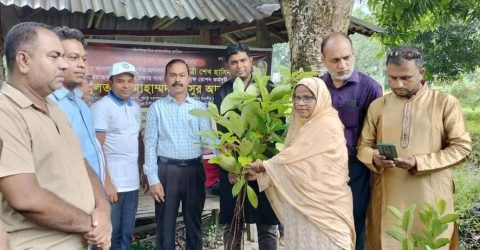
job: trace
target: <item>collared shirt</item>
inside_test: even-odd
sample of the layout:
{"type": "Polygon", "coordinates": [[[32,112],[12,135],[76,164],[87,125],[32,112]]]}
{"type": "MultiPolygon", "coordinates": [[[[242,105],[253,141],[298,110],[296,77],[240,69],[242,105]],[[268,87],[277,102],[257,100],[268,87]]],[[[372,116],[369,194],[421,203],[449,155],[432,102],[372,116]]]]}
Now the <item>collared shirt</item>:
{"type": "Polygon", "coordinates": [[[93,104],[91,108],[96,132],[100,132],[105,133],[105,140],[103,146],[103,150],[109,174],[118,192],[127,192],[139,189],[138,154],[138,140],[141,124],[141,110],[138,104],[130,100],[125,101],[116,96],[111,90],[109,94],[93,104]]]}
{"type": "Polygon", "coordinates": [[[147,114],[145,132],[145,160],[144,171],[147,176],[150,185],[159,184],[158,174],[157,157],[161,156],[174,159],[191,159],[196,158],[202,155],[202,148],[199,142],[210,142],[205,138],[200,137],[198,133],[205,130],[212,130],[211,124],[209,119],[204,117],[197,117],[189,114],[189,110],[200,108],[206,110],[206,104],[187,96],[186,100],[182,104],[177,104],[176,100],[169,95],[156,101],[150,107],[147,114]]]}
{"type": "Polygon", "coordinates": [[[366,114],[370,103],[383,95],[382,86],[368,76],[355,70],[354,71],[351,76],[345,81],[344,85],[338,88],[334,86],[331,76],[327,71],[321,78],[326,84],[332,99],[332,106],[339,112],[339,116],[345,128],[345,136],[347,143],[348,152],[350,156],[356,156],[356,148],[366,114]]]}
{"type": "Polygon", "coordinates": [[[123,106],[125,104],[129,106],[132,106],[133,104],[133,102],[130,97],[126,100],[124,100],[115,95],[113,91],[109,91],[109,93],[107,95],[109,98],[119,106],[123,106]]]}
{"type": "MultiPolygon", "coordinates": [[[[89,214],[93,211],[95,203],[92,186],[86,170],[78,139],[63,111],[51,100],[47,98],[46,105],[48,112],[43,111],[22,93],[8,84],[2,83],[0,93],[0,136],[3,141],[3,150],[0,163],[0,178],[20,174],[34,174],[40,187],[51,192],[75,207],[89,214]]],[[[86,242],[81,234],[66,233],[46,228],[32,222],[11,207],[0,192],[0,217],[9,236],[10,249],[86,249],[86,242]]]]}
{"type": "Polygon", "coordinates": [[[79,98],[75,94],[63,87],[52,93],[49,97],[58,103],[59,107],[64,111],[72,125],[80,141],[82,152],[85,158],[90,166],[96,174],[101,182],[103,183],[104,171],[101,162],[102,161],[100,151],[101,149],[97,146],[92,115],[87,105],[79,98]]]}

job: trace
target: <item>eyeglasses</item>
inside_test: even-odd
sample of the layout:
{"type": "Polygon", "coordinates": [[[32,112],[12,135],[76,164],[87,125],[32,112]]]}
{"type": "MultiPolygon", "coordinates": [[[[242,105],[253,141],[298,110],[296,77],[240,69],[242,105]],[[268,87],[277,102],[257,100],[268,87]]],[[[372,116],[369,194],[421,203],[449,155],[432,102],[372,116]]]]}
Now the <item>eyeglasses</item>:
{"type": "Polygon", "coordinates": [[[308,104],[317,99],[313,96],[294,96],[293,98],[293,102],[296,103],[300,103],[298,102],[302,101],[306,104],[308,104]]]}
{"type": "Polygon", "coordinates": [[[421,53],[417,51],[409,50],[405,50],[407,51],[391,51],[388,53],[388,57],[401,57],[407,60],[417,59],[421,59],[423,58],[421,53]]]}

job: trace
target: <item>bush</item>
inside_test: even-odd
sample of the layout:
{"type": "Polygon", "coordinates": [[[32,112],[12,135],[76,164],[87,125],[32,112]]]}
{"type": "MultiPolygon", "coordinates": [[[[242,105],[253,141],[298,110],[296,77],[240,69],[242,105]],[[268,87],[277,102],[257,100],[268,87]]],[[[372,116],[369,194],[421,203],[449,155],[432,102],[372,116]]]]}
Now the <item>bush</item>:
{"type": "Polygon", "coordinates": [[[412,227],[415,214],[416,204],[412,205],[403,213],[396,208],[388,205],[389,212],[395,216],[399,221],[398,227],[401,231],[389,230],[387,234],[398,241],[402,244],[402,250],[412,250],[416,249],[427,250],[439,249],[450,243],[450,238],[440,238],[443,233],[448,229],[448,224],[456,221],[458,217],[457,214],[445,214],[446,206],[446,201],[442,199],[437,202],[436,207],[426,203],[423,210],[419,211],[418,215],[424,227],[423,234],[417,234],[410,231],[412,227]]]}
{"type": "Polygon", "coordinates": [[[153,250],[155,249],[155,245],[154,242],[148,241],[143,242],[139,241],[137,241],[132,243],[131,248],[133,250],[153,250]]]}
{"type": "Polygon", "coordinates": [[[461,245],[461,249],[477,249],[480,244],[480,171],[478,167],[480,158],[480,110],[465,103],[464,110],[465,118],[467,122],[467,126],[472,138],[472,156],[463,165],[463,167],[456,168],[454,175],[456,191],[455,196],[455,211],[460,216],[460,220],[458,221],[461,245]]]}

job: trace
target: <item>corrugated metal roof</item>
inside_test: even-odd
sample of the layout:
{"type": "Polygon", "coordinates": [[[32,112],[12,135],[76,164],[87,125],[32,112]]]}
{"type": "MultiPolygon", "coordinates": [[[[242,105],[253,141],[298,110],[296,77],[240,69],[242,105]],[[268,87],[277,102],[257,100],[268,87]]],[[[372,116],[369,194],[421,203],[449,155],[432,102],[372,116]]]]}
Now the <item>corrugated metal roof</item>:
{"type": "Polygon", "coordinates": [[[186,18],[212,21],[222,21],[226,20],[239,23],[249,23],[255,20],[260,20],[267,17],[280,8],[277,0],[176,0],[0,0],[0,3],[7,6],[12,5],[20,7],[28,6],[34,9],[41,8],[47,10],[53,8],[59,10],[66,10],[70,12],[78,12],[85,13],[90,10],[95,12],[102,11],[106,13],[112,13],[118,17],[124,17],[128,20],[133,19],[141,19],[144,17],[168,17],[172,18],[177,17],[181,19],[186,18]]]}

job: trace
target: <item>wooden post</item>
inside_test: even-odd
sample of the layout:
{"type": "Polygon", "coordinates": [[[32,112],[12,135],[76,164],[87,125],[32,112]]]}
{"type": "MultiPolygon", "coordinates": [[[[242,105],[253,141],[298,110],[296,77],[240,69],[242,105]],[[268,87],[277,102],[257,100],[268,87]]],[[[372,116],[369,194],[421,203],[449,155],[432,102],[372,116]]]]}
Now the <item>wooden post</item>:
{"type": "Polygon", "coordinates": [[[270,35],[270,31],[268,29],[265,21],[263,20],[258,20],[260,21],[256,21],[256,28],[257,26],[256,33],[256,41],[255,45],[258,47],[263,48],[268,48],[272,47],[272,40],[270,35]]]}
{"type": "Polygon", "coordinates": [[[210,30],[206,29],[202,29],[200,30],[199,39],[199,44],[211,45],[211,34],[210,30]]]}
{"type": "Polygon", "coordinates": [[[218,29],[211,29],[210,32],[210,44],[213,45],[221,45],[221,41],[220,30],[218,29]]]}

